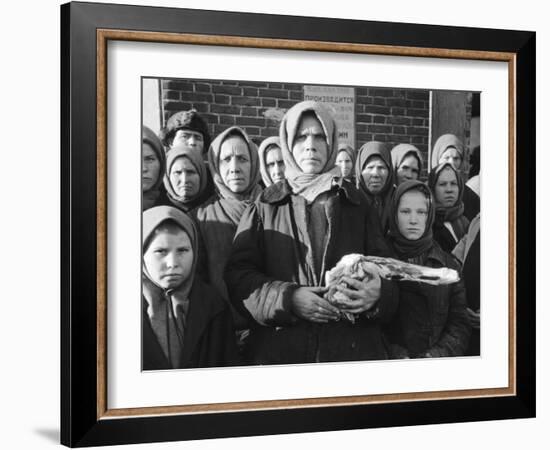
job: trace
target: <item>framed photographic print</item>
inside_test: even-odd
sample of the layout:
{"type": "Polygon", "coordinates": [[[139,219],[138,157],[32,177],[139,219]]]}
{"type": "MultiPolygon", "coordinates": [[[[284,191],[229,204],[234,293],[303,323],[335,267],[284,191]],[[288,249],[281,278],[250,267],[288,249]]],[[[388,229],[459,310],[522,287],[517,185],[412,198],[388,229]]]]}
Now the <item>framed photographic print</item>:
{"type": "Polygon", "coordinates": [[[151,442],[531,417],[535,416],[534,240],[535,33],[528,32],[69,2],[61,7],[62,45],[62,400],[62,444],[76,446],[151,442]]]}

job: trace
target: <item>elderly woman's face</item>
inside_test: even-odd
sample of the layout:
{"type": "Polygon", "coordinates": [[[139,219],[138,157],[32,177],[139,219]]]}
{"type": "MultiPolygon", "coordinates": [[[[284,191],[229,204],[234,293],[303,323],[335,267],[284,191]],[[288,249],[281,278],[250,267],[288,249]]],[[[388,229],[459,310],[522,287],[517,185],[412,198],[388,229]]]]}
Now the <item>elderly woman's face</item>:
{"type": "Polygon", "coordinates": [[[265,158],[265,161],[267,172],[272,182],[275,183],[285,179],[285,166],[281,150],[278,146],[273,145],[268,148],[265,158]]]}
{"type": "Polygon", "coordinates": [[[458,150],[454,147],[448,147],[442,154],[438,162],[439,164],[448,163],[452,164],[455,169],[459,170],[462,164],[462,158],[458,150]]]}
{"type": "Polygon", "coordinates": [[[443,207],[451,207],[455,205],[458,199],[459,192],[459,188],[456,173],[450,168],[446,166],[440,173],[435,185],[434,194],[436,204],[443,207]]]}
{"type": "Polygon", "coordinates": [[[328,148],[327,137],[319,120],[313,115],[306,114],[302,116],[294,140],[292,148],[292,153],[297,164],[304,173],[311,174],[316,174],[321,173],[325,166],[328,158],[328,148]]]}
{"type": "Polygon", "coordinates": [[[412,154],[408,154],[410,155],[405,156],[397,170],[397,185],[398,185],[405,181],[412,180],[417,180],[419,176],[419,165],[417,157],[412,154]]]}
{"type": "Polygon", "coordinates": [[[240,193],[246,190],[250,182],[251,160],[247,143],[239,136],[229,136],[222,144],[220,149],[219,164],[220,174],[225,185],[234,193],[240,193]]]}
{"type": "Polygon", "coordinates": [[[173,163],[170,169],[169,177],[172,187],[178,196],[182,197],[185,200],[192,198],[198,194],[200,187],[200,176],[192,162],[186,157],[181,156],[177,158],[173,163]]]}
{"type": "Polygon", "coordinates": [[[149,144],[143,142],[142,147],[142,191],[144,192],[149,190],[157,183],[160,172],[160,162],[155,152],[149,144]]]}
{"type": "Polygon", "coordinates": [[[172,289],[177,287],[183,283],[189,276],[191,272],[193,260],[193,249],[188,234],[180,229],[170,231],[159,231],[155,236],[144,253],[143,258],[145,267],[151,279],[159,286],[164,289],[172,289]]]}
{"type": "Polygon", "coordinates": [[[380,156],[373,156],[368,159],[364,168],[362,171],[362,176],[368,191],[372,194],[378,194],[383,189],[386,184],[389,173],[389,170],[386,164],[380,156]]]}
{"type": "Polygon", "coordinates": [[[337,156],[335,165],[339,167],[342,175],[342,177],[346,177],[350,175],[352,168],[353,164],[352,160],[349,155],[346,151],[340,151],[337,156]]]}

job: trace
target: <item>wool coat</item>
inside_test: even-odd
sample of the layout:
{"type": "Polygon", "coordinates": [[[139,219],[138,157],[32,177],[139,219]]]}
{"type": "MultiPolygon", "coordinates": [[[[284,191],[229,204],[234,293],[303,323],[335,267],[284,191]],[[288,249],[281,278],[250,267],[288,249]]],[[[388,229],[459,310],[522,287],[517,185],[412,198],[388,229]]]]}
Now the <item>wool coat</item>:
{"type": "MultiPolygon", "coordinates": [[[[388,329],[388,339],[392,345],[392,357],[396,358],[409,357],[439,357],[460,356],[464,355],[468,347],[471,331],[466,311],[466,295],[464,285],[462,281],[447,285],[436,286],[428,284],[409,281],[401,281],[400,286],[400,301],[398,311],[388,329]]],[[[433,246],[423,255],[419,259],[421,264],[432,268],[448,267],[459,271],[460,267],[455,259],[440,248],[435,241],[433,246]]]]}
{"type": "Polygon", "coordinates": [[[143,299],[142,328],[142,342],[143,370],[157,370],[177,368],[216,367],[238,364],[238,360],[235,340],[230,311],[226,303],[215,290],[196,277],[189,295],[189,309],[187,315],[187,324],[184,335],[184,343],[178,367],[173,367],[163,351],[153,330],[147,312],[147,302],[143,299]]]}

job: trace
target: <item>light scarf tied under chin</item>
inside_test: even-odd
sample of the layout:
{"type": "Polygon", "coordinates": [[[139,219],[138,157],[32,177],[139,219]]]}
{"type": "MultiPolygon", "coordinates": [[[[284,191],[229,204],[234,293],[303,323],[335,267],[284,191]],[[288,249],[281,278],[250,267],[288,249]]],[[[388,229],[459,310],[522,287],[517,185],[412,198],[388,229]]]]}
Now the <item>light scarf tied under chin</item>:
{"type": "Polygon", "coordinates": [[[281,149],[286,168],[285,174],[293,193],[304,197],[308,203],[312,203],[318,195],[331,189],[335,179],[340,178],[340,169],[335,164],[337,153],[337,138],[338,134],[336,122],[329,111],[322,104],[311,101],[305,101],[297,104],[287,111],[280,125],[280,137],[281,149]],[[327,140],[327,154],[326,162],[320,173],[314,174],[304,173],[296,161],[292,152],[294,142],[303,114],[311,111],[320,122],[327,140]]]}

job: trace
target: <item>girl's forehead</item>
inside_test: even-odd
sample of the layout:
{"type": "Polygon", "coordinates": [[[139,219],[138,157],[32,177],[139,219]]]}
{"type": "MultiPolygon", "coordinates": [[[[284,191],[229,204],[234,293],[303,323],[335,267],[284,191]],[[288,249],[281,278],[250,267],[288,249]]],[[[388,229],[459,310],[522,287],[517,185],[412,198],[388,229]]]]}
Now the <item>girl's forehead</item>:
{"type": "Polygon", "coordinates": [[[444,179],[442,180],[448,180],[457,179],[456,173],[448,166],[441,170],[442,171],[439,173],[438,180],[444,179]]]}
{"type": "Polygon", "coordinates": [[[414,191],[408,191],[404,193],[403,194],[400,198],[399,202],[401,205],[403,204],[424,202],[427,206],[428,200],[425,195],[421,192],[417,190],[412,190],[414,191]]]}

